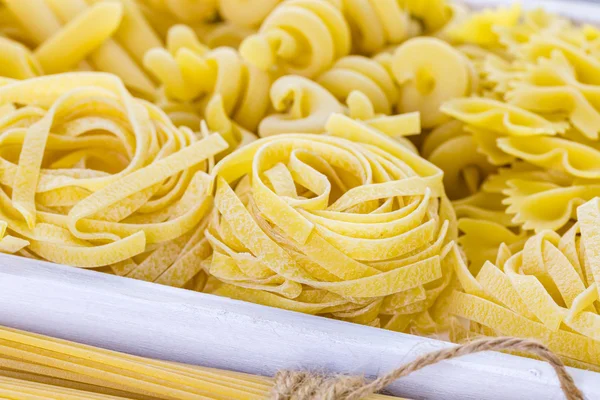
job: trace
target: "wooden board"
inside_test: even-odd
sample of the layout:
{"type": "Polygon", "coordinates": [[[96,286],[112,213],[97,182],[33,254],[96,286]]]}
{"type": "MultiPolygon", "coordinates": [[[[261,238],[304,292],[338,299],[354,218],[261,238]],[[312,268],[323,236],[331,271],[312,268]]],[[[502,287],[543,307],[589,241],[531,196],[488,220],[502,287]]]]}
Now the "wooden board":
{"type": "MultiPolygon", "coordinates": [[[[139,355],[271,376],[278,369],[303,368],[377,376],[424,353],[452,345],[440,341],[297,313],[100,273],[0,254],[0,324],[139,355]]],[[[449,361],[427,368],[397,382],[390,388],[394,394],[416,399],[463,400],[562,399],[553,370],[543,362],[497,353],[488,352],[449,361]]],[[[571,369],[577,383],[590,399],[600,399],[600,374],[571,369]]]]}

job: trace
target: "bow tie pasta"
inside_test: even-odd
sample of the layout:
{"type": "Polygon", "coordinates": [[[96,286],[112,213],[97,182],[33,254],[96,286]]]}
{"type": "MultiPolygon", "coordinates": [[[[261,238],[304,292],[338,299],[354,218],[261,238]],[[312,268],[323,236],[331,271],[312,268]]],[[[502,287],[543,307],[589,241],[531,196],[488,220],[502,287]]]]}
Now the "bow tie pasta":
{"type": "MultiPolygon", "coordinates": [[[[28,242],[22,251],[26,256],[85,268],[110,267],[114,273],[179,286],[186,284],[199,273],[199,261],[208,255],[209,247],[203,235],[202,222],[210,210],[212,181],[208,173],[214,157],[229,146],[222,137],[204,130],[204,135],[198,136],[187,128],[177,129],[160,109],[147,102],[133,98],[125,89],[121,81],[112,75],[97,73],[69,73],[20,81],[9,82],[0,87],[1,116],[0,151],[0,203],[0,219],[4,222],[2,232],[14,234],[28,242]]],[[[0,241],[5,246],[12,236],[4,236],[0,241]]]]}

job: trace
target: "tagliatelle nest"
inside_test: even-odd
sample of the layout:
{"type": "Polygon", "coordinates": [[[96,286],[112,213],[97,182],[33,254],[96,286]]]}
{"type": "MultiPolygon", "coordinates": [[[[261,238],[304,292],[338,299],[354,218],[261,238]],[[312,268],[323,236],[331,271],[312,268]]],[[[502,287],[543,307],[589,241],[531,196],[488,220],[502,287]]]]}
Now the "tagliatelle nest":
{"type": "Polygon", "coordinates": [[[204,133],[198,136],[187,128],[177,129],[158,107],[131,96],[117,77],[102,73],[69,73],[21,81],[6,81],[0,88],[0,220],[5,221],[0,228],[8,233],[0,242],[2,248],[27,256],[85,268],[109,267],[117,274],[179,286],[186,284],[199,272],[201,258],[208,256],[210,250],[199,225],[212,206],[210,167],[214,156],[229,146],[220,135],[204,133]],[[20,246],[15,245],[14,237],[21,238],[20,246]]]}
{"type": "MultiPolygon", "coordinates": [[[[456,274],[465,292],[454,292],[449,301],[451,313],[469,321],[467,326],[455,324],[451,339],[458,341],[478,335],[524,337],[539,340],[565,359],[567,364],[588,369],[598,369],[597,365],[600,358],[600,306],[598,302],[600,277],[600,210],[598,197],[579,207],[577,211],[578,222],[569,229],[562,237],[553,231],[543,231],[525,241],[522,250],[514,253],[505,245],[501,245],[495,265],[488,261],[474,277],[465,268],[456,274]]],[[[478,234],[488,234],[484,230],[478,234]]]]}
{"type": "Polygon", "coordinates": [[[223,159],[215,168],[216,183],[215,212],[205,235],[215,251],[205,266],[207,272],[218,280],[209,281],[208,290],[212,293],[313,314],[324,314],[353,321],[403,330],[432,306],[440,292],[448,285],[458,255],[453,240],[456,236],[454,213],[444,193],[441,171],[394,140],[363,123],[335,113],[326,124],[327,134],[283,134],[261,139],[238,150],[223,159]]]}

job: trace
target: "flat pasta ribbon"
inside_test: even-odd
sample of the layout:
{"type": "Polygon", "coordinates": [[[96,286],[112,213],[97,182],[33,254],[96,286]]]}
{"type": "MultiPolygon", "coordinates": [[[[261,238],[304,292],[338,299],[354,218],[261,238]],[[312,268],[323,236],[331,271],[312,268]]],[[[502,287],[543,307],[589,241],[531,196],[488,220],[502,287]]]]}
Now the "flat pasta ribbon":
{"type": "Polygon", "coordinates": [[[212,258],[205,263],[205,269],[214,278],[207,286],[208,292],[303,312],[328,315],[367,324],[381,325],[381,313],[388,319],[398,313],[415,316],[429,308],[449,281],[447,255],[456,235],[454,214],[443,192],[440,170],[387,136],[360,122],[339,114],[333,114],[328,121],[325,135],[283,134],[260,139],[228,155],[215,166],[213,173],[216,178],[215,212],[205,233],[214,250],[212,258]]]}
{"type": "MultiPolygon", "coordinates": [[[[5,109],[0,122],[0,219],[3,223],[3,231],[20,239],[21,255],[84,268],[110,267],[113,273],[178,286],[191,282],[200,271],[200,261],[210,255],[210,248],[203,234],[203,222],[212,205],[210,169],[214,157],[229,146],[219,134],[209,134],[206,126],[199,136],[187,128],[177,129],[162,111],[149,103],[132,97],[117,76],[101,73],[66,73],[11,83],[0,87],[0,102],[5,109]]],[[[13,240],[12,247],[7,244],[1,250],[11,252],[19,251],[13,240]]],[[[4,236],[0,243],[11,240],[11,236],[4,236]]]]}
{"type": "Polygon", "coordinates": [[[600,219],[599,203],[597,198],[579,207],[577,213],[578,221],[562,237],[551,231],[543,231],[527,239],[521,250],[515,252],[504,246],[500,246],[505,255],[498,254],[497,266],[487,261],[475,275],[465,275],[461,285],[465,293],[454,291],[449,301],[451,313],[469,322],[468,331],[478,335],[494,336],[499,335],[511,335],[539,340],[564,357],[567,364],[580,367],[592,366],[598,367],[600,358],[600,321],[599,308],[596,302],[599,297],[598,287],[600,272],[598,268],[600,257],[600,235],[597,230],[600,219]]]}

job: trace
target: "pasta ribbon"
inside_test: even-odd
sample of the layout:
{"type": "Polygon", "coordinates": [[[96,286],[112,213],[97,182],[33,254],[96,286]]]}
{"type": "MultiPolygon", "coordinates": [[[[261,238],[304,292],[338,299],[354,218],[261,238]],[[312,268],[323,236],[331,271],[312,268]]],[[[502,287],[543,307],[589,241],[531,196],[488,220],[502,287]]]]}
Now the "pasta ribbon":
{"type": "Polygon", "coordinates": [[[328,1],[306,0],[290,0],[282,3],[276,7],[262,23],[258,33],[247,38],[242,42],[239,49],[242,56],[252,64],[264,70],[277,67],[287,74],[295,74],[312,78],[330,68],[336,60],[350,53],[351,39],[348,25],[341,12],[337,7],[328,1]]]}
{"type": "Polygon", "coordinates": [[[28,48],[20,43],[11,40],[6,38],[0,37],[0,76],[16,79],[24,79],[36,77],[42,74],[42,68],[37,60],[28,48]]]}
{"type": "Polygon", "coordinates": [[[472,89],[469,61],[466,57],[447,43],[435,38],[418,37],[408,40],[395,50],[391,64],[391,68],[395,79],[401,87],[399,111],[403,112],[420,111],[422,124],[425,128],[433,127],[449,119],[440,110],[440,106],[448,100],[458,97],[469,95],[472,89]]]}
{"type": "Polygon", "coordinates": [[[389,137],[362,123],[340,114],[332,114],[326,125],[326,135],[282,134],[260,139],[228,155],[215,166],[213,173],[216,178],[215,214],[208,227],[206,235],[214,250],[211,260],[205,263],[206,272],[218,280],[208,281],[208,292],[284,308],[377,325],[381,323],[380,314],[393,315],[398,312],[415,316],[431,307],[439,293],[449,282],[448,252],[456,233],[454,213],[443,192],[441,171],[389,137]]]}
{"type": "Polygon", "coordinates": [[[5,106],[21,105],[5,112],[0,121],[0,180],[4,189],[0,191],[0,221],[4,222],[4,230],[17,237],[5,236],[2,240],[2,251],[13,252],[20,251],[25,255],[83,268],[110,267],[114,273],[176,286],[184,286],[200,273],[200,261],[210,255],[210,247],[203,235],[203,224],[212,204],[212,180],[207,173],[216,155],[229,146],[219,134],[209,134],[206,125],[199,136],[187,128],[177,129],[162,111],[149,103],[131,96],[116,76],[99,73],[68,73],[14,82],[0,87],[0,103],[5,106]]]}
{"type": "MultiPolygon", "coordinates": [[[[561,236],[551,231],[542,231],[526,240],[519,251],[513,244],[511,249],[504,245],[500,247],[503,254],[498,253],[497,266],[488,261],[475,274],[460,283],[466,293],[456,291],[451,295],[449,312],[468,321],[470,333],[489,335],[509,335],[539,340],[565,359],[566,363],[576,366],[589,365],[597,367],[600,353],[600,317],[596,302],[599,297],[598,288],[600,273],[598,269],[600,238],[597,227],[600,220],[600,211],[597,197],[579,207],[577,211],[578,222],[561,236]],[[476,284],[471,284],[471,279],[475,279],[476,284]]],[[[511,241],[510,235],[501,239],[511,241]]],[[[484,238],[480,230],[478,237],[484,238]]]]}

